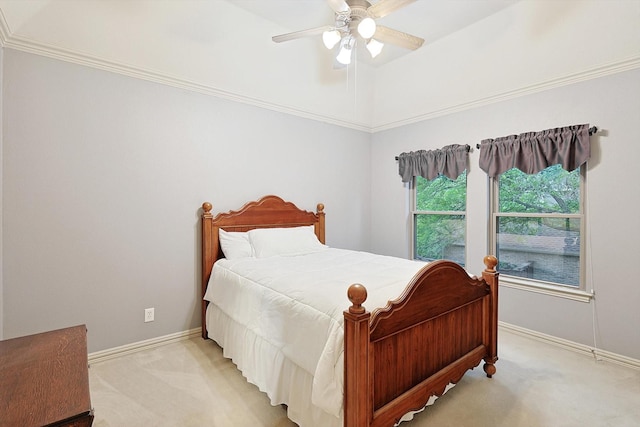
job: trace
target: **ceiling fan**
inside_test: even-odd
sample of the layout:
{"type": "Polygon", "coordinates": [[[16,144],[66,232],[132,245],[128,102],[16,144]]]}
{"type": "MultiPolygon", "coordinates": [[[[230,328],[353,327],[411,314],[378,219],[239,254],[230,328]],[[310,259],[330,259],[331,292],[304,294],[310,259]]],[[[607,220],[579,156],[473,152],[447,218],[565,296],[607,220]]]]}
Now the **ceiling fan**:
{"type": "Polygon", "coordinates": [[[272,40],[277,43],[322,34],[323,42],[328,49],[338,46],[338,52],[336,59],[340,64],[347,65],[351,62],[351,53],[359,38],[363,40],[372,57],[376,57],[381,51],[385,43],[391,44],[415,51],[425,43],[423,39],[400,31],[376,24],[376,19],[383,17],[415,1],[416,0],[379,0],[375,5],[365,0],[326,0],[335,13],[335,20],[333,25],[314,28],[273,36],[272,40]]]}

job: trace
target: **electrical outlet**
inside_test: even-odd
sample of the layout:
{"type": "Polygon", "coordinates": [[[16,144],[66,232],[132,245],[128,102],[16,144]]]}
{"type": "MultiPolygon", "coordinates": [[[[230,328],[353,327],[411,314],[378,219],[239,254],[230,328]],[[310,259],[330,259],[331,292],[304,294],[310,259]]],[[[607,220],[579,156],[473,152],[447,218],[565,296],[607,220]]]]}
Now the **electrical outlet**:
{"type": "Polygon", "coordinates": [[[144,322],[150,322],[154,321],[154,308],[148,308],[144,310],[144,322]]]}

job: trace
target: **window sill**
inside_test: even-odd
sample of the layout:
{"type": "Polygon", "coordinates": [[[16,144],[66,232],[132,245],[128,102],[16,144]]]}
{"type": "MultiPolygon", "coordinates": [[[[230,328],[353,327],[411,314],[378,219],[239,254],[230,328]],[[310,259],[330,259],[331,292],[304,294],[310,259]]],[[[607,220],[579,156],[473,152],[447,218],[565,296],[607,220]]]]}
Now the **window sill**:
{"type": "Polygon", "coordinates": [[[576,289],[571,289],[559,286],[548,284],[524,280],[513,276],[504,276],[500,275],[500,286],[548,295],[588,303],[594,296],[593,292],[588,292],[576,289]]]}

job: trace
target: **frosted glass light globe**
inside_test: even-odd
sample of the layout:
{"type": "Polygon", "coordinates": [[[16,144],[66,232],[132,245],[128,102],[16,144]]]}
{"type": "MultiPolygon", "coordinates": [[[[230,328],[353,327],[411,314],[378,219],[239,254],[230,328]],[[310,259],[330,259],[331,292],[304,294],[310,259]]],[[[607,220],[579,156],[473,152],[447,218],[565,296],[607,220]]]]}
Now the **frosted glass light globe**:
{"type": "Polygon", "coordinates": [[[375,33],[376,29],[376,25],[375,21],[371,18],[367,17],[360,22],[358,26],[358,32],[363,38],[368,39],[372,37],[375,33]]]}
{"type": "Polygon", "coordinates": [[[341,39],[340,34],[337,30],[330,30],[332,31],[327,31],[323,32],[323,37],[322,35],[323,42],[327,49],[332,49],[340,40],[341,39]]]}
{"type": "Polygon", "coordinates": [[[372,57],[373,58],[374,58],[381,53],[382,49],[384,46],[384,44],[374,39],[371,39],[367,44],[366,46],[372,57]]]}
{"type": "Polygon", "coordinates": [[[351,61],[351,56],[352,50],[348,45],[344,45],[341,49],[338,55],[337,54],[336,60],[341,64],[345,65],[349,65],[351,61]]]}

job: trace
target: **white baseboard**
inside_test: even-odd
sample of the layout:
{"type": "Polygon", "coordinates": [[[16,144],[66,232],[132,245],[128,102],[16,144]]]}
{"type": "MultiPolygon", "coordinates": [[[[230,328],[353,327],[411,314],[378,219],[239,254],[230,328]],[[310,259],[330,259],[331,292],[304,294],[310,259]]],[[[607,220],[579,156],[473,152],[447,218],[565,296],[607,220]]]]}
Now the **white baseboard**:
{"type": "MultiPolygon", "coordinates": [[[[601,360],[627,367],[640,370],[640,360],[628,357],[582,344],[534,331],[504,322],[499,322],[500,328],[513,333],[550,344],[555,345],[574,352],[594,357],[598,360],[601,360]]],[[[91,353],[88,356],[89,363],[92,364],[98,363],[125,355],[153,348],[187,339],[200,335],[202,329],[198,328],[180,332],[100,351],[91,353]]]]}
{"type": "Polygon", "coordinates": [[[112,348],[88,354],[88,360],[89,364],[94,364],[122,356],[153,348],[187,339],[200,335],[202,329],[198,327],[190,330],[179,332],[150,339],[112,348]]]}
{"type": "Polygon", "coordinates": [[[640,360],[628,357],[597,348],[556,337],[514,325],[499,321],[499,327],[510,332],[550,344],[555,345],[574,352],[590,356],[596,359],[620,365],[626,367],[640,370],[640,360]]]}

